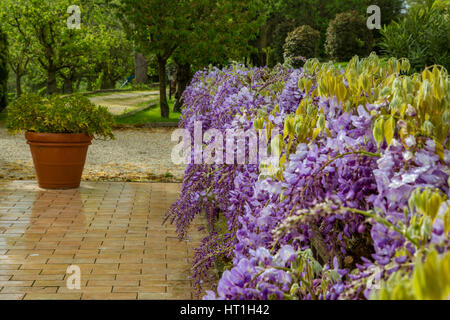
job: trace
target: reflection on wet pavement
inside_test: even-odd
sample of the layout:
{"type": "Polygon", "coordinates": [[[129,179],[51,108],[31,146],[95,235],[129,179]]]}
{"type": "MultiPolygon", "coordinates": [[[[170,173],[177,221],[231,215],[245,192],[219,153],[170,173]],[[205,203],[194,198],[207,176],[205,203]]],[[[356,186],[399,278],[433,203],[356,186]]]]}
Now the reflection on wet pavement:
{"type": "Polygon", "coordinates": [[[164,215],[169,206],[177,199],[180,188],[179,184],[140,183],[84,182],[80,189],[63,191],[46,191],[38,188],[35,181],[24,181],[0,182],[0,299],[194,299],[190,271],[193,248],[197,247],[203,235],[196,229],[205,222],[200,219],[195,221],[187,240],[179,241],[176,237],[174,225],[162,225],[164,215]],[[72,265],[78,266],[81,271],[81,289],[68,289],[66,269],[72,265]]]}

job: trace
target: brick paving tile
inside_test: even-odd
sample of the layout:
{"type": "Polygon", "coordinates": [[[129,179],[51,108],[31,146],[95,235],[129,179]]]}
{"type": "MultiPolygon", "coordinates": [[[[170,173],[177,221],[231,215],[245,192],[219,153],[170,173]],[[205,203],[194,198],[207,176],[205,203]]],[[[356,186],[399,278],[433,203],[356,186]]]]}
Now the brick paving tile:
{"type": "Polygon", "coordinates": [[[81,299],[86,300],[185,299],[195,298],[192,286],[191,263],[194,249],[204,235],[196,229],[205,222],[202,218],[196,219],[186,241],[177,240],[174,225],[162,224],[166,210],[177,198],[180,188],[180,184],[103,182],[83,182],[78,190],[45,190],[38,188],[36,181],[0,181],[0,300],[62,300],[81,299]],[[72,265],[79,266],[81,273],[80,289],[69,289],[66,284],[72,277],[67,268],[72,265]]]}
{"type": "Polygon", "coordinates": [[[0,293],[56,293],[58,288],[59,287],[4,287],[0,293]]]}
{"type": "Polygon", "coordinates": [[[83,293],[82,298],[84,300],[136,300],[138,295],[136,292],[132,293],[121,293],[115,292],[113,293],[83,293]]]}
{"type": "Polygon", "coordinates": [[[22,300],[24,296],[24,294],[6,294],[0,293],[0,300],[22,300]]]}
{"type": "Polygon", "coordinates": [[[81,293],[28,293],[24,295],[24,300],[80,300],[82,295],[81,293]]]}

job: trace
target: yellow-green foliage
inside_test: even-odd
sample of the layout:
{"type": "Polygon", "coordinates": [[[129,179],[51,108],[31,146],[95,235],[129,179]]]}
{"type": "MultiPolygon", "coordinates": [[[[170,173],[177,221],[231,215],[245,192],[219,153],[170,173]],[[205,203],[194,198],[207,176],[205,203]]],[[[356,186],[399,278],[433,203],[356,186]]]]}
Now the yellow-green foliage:
{"type": "Polygon", "coordinates": [[[408,228],[405,227],[403,223],[399,223],[399,227],[402,228],[404,233],[406,234],[418,244],[427,242],[430,240],[434,223],[437,217],[441,214],[440,217],[444,223],[444,231],[446,235],[450,230],[450,209],[447,203],[447,196],[438,190],[436,189],[424,188],[417,188],[411,195],[408,202],[410,211],[412,215],[412,217],[408,228]]]}
{"type": "MultiPolygon", "coordinates": [[[[414,191],[411,196],[409,200],[409,206],[411,211],[415,210],[424,216],[429,217],[433,224],[437,217],[440,209],[443,202],[447,200],[447,197],[443,194],[436,190],[433,190],[428,188],[422,191],[420,188],[414,191]]],[[[445,225],[446,232],[450,231],[450,225],[445,225]]],[[[447,210],[446,214],[449,214],[449,210],[447,210]]]]}
{"type": "Polygon", "coordinates": [[[113,117],[105,107],[98,107],[93,104],[85,97],[74,95],[76,96],[60,97],[56,96],[46,99],[34,94],[30,94],[22,96],[11,104],[8,109],[8,120],[7,129],[12,134],[16,134],[23,131],[29,131],[43,133],[86,133],[90,135],[96,135],[110,138],[114,138],[112,131],[113,117]]]}
{"type": "MultiPolygon", "coordinates": [[[[414,269],[412,273],[404,267],[393,273],[387,281],[383,282],[378,290],[373,290],[371,298],[377,300],[381,299],[386,300],[418,300],[429,299],[438,300],[450,298],[450,251],[440,255],[435,249],[422,247],[422,243],[427,243],[431,238],[433,225],[438,215],[444,223],[444,233],[447,234],[450,230],[450,210],[447,196],[438,190],[427,188],[417,188],[411,195],[408,203],[410,212],[412,217],[407,228],[402,222],[397,225],[402,234],[416,244],[416,252],[413,256],[409,251],[402,248],[398,249],[396,253],[396,257],[409,256],[414,263],[414,269]]],[[[406,213],[409,208],[405,208],[406,213]]]]}
{"type": "MultiPolygon", "coordinates": [[[[326,135],[328,131],[324,115],[312,102],[313,97],[335,98],[343,106],[345,111],[354,113],[357,107],[372,104],[380,106],[379,111],[373,111],[373,135],[379,146],[385,141],[389,146],[396,134],[406,147],[405,139],[412,135],[420,141],[421,136],[432,138],[436,143],[436,152],[443,160],[444,154],[444,143],[446,143],[446,148],[450,148],[450,139],[446,139],[450,130],[450,83],[447,70],[439,66],[433,66],[426,69],[420,74],[405,75],[410,71],[409,60],[392,58],[383,63],[376,54],[372,53],[368,58],[360,59],[356,56],[349,62],[343,72],[330,62],[322,64],[316,59],[310,59],[305,63],[304,68],[306,76],[301,78],[299,82],[299,90],[306,92],[306,97],[300,104],[295,116],[288,116],[285,120],[283,138],[279,143],[280,148],[285,148],[286,154],[281,155],[280,163],[281,167],[275,171],[273,176],[282,179],[283,164],[287,156],[294,151],[298,143],[311,143],[321,134],[326,135]],[[285,138],[289,138],[286,144],[285,138]]],[[[270,121],[268,116],[261,115],[254,120],[255,128],[260,129],[266,128],[266,134],[268,139],[274,126],[270,121]]],[[[277,112],[277,106],[272,112],[277,112]]]]}
{"type": "MultiPolygon", "coordinates": [[[[450,129],[450,83],[447,70],[439,66],[433,66],[426,69],[420,74],[406,75],[410,68],[409,60],[390,58],[386,64],[382,64],[376,54],[372,53],[368,58],[360,60],[358,57],[354,57],[347,66],[343,75],[332,63],[320,64],[316,59],[308,61],[305,65],[305,71],[311,75],[311,79],[303,78],[299,83],[301,90],[311,88],[313,81],[317,81],[318,87],[312,94],[316,96],[329,97],[335,96],[339,103],[343,103],[348,112],[360,105],[375,104],[384,106],[375,116],[373,136],[379,145],[384,141],[390,144],[397,129],[402,142],[410,135],[417,137],[424,136],[431,137],[436,142],[438,154],[443,158],[443,144],[446,140],[450,129]]],[[[446,147],[450,147],[450,143],[448,139],[446,147]]]]}
{"type": "Polygon", "coordinates": [[[437,251],[434,250],[426,256],[425,262],[422,257],[418,257],[414,266],[412,277],[408,274],[399,272],[395,273],[382,285],[380,290],[374,290],[371,298],[377,300],[444,300],[450,298],[450,252],[447,252],[444,256],[440,257],[437,251]]]}

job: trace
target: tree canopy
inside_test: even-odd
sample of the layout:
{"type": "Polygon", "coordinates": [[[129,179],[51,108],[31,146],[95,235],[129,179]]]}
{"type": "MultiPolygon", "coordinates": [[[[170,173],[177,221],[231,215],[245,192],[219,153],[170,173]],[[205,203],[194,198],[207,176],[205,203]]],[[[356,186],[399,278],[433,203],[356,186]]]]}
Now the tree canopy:
{"type": "Polygon", "coordinates": [[[6,33],[0,28],[0,112],[6,107],[8,95],[7,87],[8,73],[8,68],[7,64],[8,58],[8,52],[7,48],[8,44],[7,37],[6,33]]]}
{"type": "Polygon", "coordinates": [[[132,72],[132,46],[123,29],[114,17],[114,1],[102,0],[52,0],[48,1],[32,0],[3,0],[0,9],[1,24],[11,39],[9,49],[11,57],[10,67],[16,77],[17,96],[22,93],[22,77],[29,75],[33,77],[33,82],[39,87],[39,83],[44,83],[46,94],[53,94],[58,92],[71,93],[76,81],[78,86],[83,78],[91,85],[97,81],[99,87],[113,87],[115,82],[132,72]],[[68,8],[73,5],[79,6],[81,14],[81,27],[78,29],[68,28],[68,20],[72,14],[68,8]]]}
{"type": "MultiPolygon", "coordinates": [[[[209,65],[224,66],[234,61],[255,66],[274,65],[285,61],[283,53],[288,34],[304,25],[318,31],[320,37],[315,55],[324,60],[331,58],[325,50],[327,28],[337,15],[355,9],[362,17],[368,17],[367,9],[368,5],[378,5],[381,10],[381,25],[387,25],[405,15],[411,8],[419,6],[448,6],[448,0],[249,0],[96,0],[3,0],[0,5],[0,26],[9,38],[8,52],[10,57],[8,64],[11,85],[15,85],[17,97],[25,90],[42,94],[71,93],[75,91],[116,88],[134,73],[133,61],[135,56],[143,57],[149,64],[143,71],[144,79],[148,76],[154,81],[159,81],[161,116],[168,117],[170,112],[166,95],[167,80],[176,81],[175,110],[179,111],[182,104],[182,95],[194,72],[209,65]],[[67,22],[72,13],[66,9],[73,5],[79,6],[81,15],[81,29],[68,29],[67,22]]],[[[374,35],[376,42],[375,50],[381,52],[379,30],[363,30],[374,35]]]]}
{"type": "Polygon", "coordinates": [[[237,0],[150,0],[146,1],[134,0],[121,0],[121,16],[128,32],[140,50],[146,53],[155,54],[158,65],[160,88],[160,95],[161,117],[168,117],[169,111],[166,95],[166,65],[169,58],[175,55],[178,62],[183,63],[188,62],[200,66],[210,63],[222,63],[233,57],[241,57],[248,49],[249,40],[255,35],[260,25],[264,20],[262,0],[241,1],[237,0]]]}
{"type": "Polygon", "coordinates": [[[378,5],[381,10],[381,14],[382,24],[388,24],[391,20],[395,19],[400,15],[404,0],[271,0],[267,1],[268,17],[266,24],[261,28],[258,39],[254,44],[260,54],[252,61],[257,65],[274,64],[283,61],[283,46],[288,33],[303,25],[308,25],[321,33],[321,49],[320,56],[325,58],[326,54],[324,48],[326,33],[330,21],[334,19],[337,14],[354,10],[365,17],[368,5],[378,5]]]}

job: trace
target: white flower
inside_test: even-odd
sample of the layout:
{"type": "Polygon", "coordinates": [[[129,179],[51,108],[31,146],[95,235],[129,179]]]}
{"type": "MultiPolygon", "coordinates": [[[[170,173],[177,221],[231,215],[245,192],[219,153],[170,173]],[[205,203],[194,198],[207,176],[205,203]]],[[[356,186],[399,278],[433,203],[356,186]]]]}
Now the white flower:
{"type": "Polygon", "coordinates": [[[402,175],[402,182],[406,184],[415,182],[419,175],[417,174],[408,174],[410,173],[402,175]]]}
{"type": "Polygon", "coordinates": [[[286,246],[281,247],[276,256],[275,259],[278,266],[285,266],[287,262],[292,261],[290,260],[295,259],[296,255],[296,253],[292,246],[288,245],[284,245],[286,246]]]}
{"type": "Polygon", "coordinates": [[[412,135],[408,136],[405,140],[405,142],[408,148],[410,148],[416,145],[416,140],[414,136],[412,135]]]}
{"type": "Polygon", "coordinates": [[[396,189],[401,187],[405,185],[405,182],[398,177],[395,177],[393,178],[391,183],[389,183],[388,187],[392,189],[396,189]]]}
{"type": "Polygon", "coordinates": [[[400,143],[395,138],[391,140],[391,146],[396,147],[400,146],[400,143]]]}
{"type": "Polygon", "coordinates": [[[413,159],[413,153],[409,151],[405,151],[403,154],[403,157],[405,161],[409,161],[409,160],[413,159]]]}

